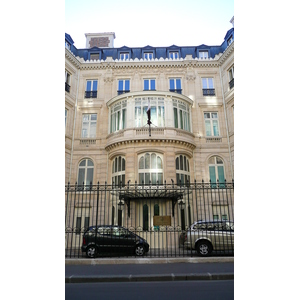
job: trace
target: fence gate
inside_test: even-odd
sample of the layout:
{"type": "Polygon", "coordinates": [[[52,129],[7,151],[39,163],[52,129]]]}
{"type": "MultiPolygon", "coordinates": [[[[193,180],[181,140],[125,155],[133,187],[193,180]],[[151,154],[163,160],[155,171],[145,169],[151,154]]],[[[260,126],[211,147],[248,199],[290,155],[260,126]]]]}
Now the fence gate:
{"type": "MultiPolygon", "coordinates": [[[[118,225],[127,228],[134,233],[147,240],[150,246],[150,250],[145,257],[177,257],[198,255],[196,251],[184,248],[181,242],[184,241],[185,235],[190,229],[191,225],[198,220],[207,221],[219,221],[223,220],[234,221],[234,183],[210,183],[203,182],[181,185],[170,184],[154,185],[156,184],[142,185],[137,184],[103,185],[72,185],[68,184],[65,188],[65,257],[81,257],[86,255],[81,250],[84,232],[89,226],[110,225],[118,225]]],[[[106,257],[115,256],[129,256],[126,254],[109,252],[98,254],[106,257]]],[[[212,253],[233,255],[233,251],[229,252],[225,248],[212,253]]],[[[231,241],[233,244],[233,232],[231,232],[231,241]]]]}

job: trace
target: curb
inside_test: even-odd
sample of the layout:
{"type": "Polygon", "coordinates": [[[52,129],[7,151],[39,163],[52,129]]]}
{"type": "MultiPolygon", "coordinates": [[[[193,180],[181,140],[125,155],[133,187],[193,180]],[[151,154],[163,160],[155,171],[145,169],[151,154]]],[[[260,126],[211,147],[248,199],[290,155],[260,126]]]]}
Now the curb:
{"type": "Polygon", "coordinates": [[[94,259],[84,258],[65,258],[65,265],[93,265],[116,264],[155,264],[178,263],[219,263],[217,262],[223,263],[227,262],[234,263],[234,257],[196,257],[191,258],[126,258],[118,259],[120,258],[115,259],[111,258],[98,258],[94,259]]]}
{"type": "Polygon", "coordinates": [[[181,274],[173,275],[175,274],[143,275],[136,275],[114,276],[74,276],[74,275],[65,278],[65,283],[84,283],[107,282],[142,282],[165,281],[180,281],[203,280],[234,280],[234,274],[213,274],[207,273],[205,274],[181,274]]]}

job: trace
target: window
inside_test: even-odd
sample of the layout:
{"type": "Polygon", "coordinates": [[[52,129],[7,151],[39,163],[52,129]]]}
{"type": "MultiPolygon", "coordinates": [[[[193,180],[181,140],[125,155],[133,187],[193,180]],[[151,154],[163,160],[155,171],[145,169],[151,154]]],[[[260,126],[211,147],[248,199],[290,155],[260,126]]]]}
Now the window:
{"type": "MultiPolygon", "coordinates": [[[[81,233],[81,227],[82,217],[76,217],[76,226],[75,230],[77,236],[78,235],[81,233]]],[[[83,233],[87,228],[88,230],[89,224],[89,217],[84,217],[84,224],[83,233]]]]}
{"type": "Polygon", "coordinates": [[[220,188],[225,187],[225,182],[224,169],[223,161],[220,157],[216,156],[214,156],[209,159],[209,174],[211,182],[213,188],[216,188],[217,179],[219,180],[220,186],[219,185],[220,188]]]}
{"type": "Polygon", "coordinates": [[[94,167],[94,163],[89,159],[85,159],[80,162],[78,172],[78,185],[82,185],[83,184],[88,185],[92,184],[93,178],[94,167]]]}
{"type": "Polygon", "coordinates": [[[66,40],[65,42],[65,48],[69,49],[69,51],[71,47],[70,42],[69,44],[66,40]]]}
{"type": "Polygon", "coordinates": [[[65,107],[65,132],[66,132],[67,118],[68,115],[68,111],[65,107]]]}
{"type": "Polygon", "coordinates": [[[233,36],[229,36],[231,37],[227,40],[228,46],[233,42],[233,36]]]}
{"type": "Polygon", "coordinates": [[[202,59],[208,59],[208,51],[199,51],[199,58],[202,59]]]}
{"type": "Polygon", "coordinates": [[[124,53],[120,53],[120,60],[126,61],[124,60],[129,60],[129,53],[127,52],[122,52],[124,53]]]}
{"type": "Polygon", "coordinates": [[[215,221],[228,220],[229,213],[228,212],[228,206],[226,205],[214,205],[212,206],[213,210],[213,220],[215,221]]]}
{"type": "Polygon", "coordinates": [[[229,87],[231,90],[234,86],[234,67],[233,67],[228,71],[229,79],[229,87]]]}
{"type": "Polygon", "coordinates": [[[169,58],[172,59],[178,59],[179,57],[179,52],[177,51],[173,51],[169,52],[169,58]]]}
{"type": "Polygon", "coordinates": [[[190,171],[189,162],[188,158],[184,155],[180,155],[176,158],[175,163],[176,161],[176,175],[177,185],[188,185],[190,182],[190,171]]]}
{"type": "Polygon", "coordinates": [[[179,100],[173,100],[173,104],[174,120],[174,126],[175,128],[179,128],[188,131],[190,131],[190,113],[188,104],[185,103],[179,100]]]}
{"type": "Polygon", "coordinates": [[[154,58],[153,53],[151,52],[145,52],[144,55],[144,59],[146,60],[150,60],[154,58]]]}
{"type": "Polygon", "coordinates": [[[148,210],[148,205],[146,204],[144,205],[143,206],[143,231],[148,231],[149,229],[149,221],[148,212],[149,208],[148,210]]]}
{"type": "Polygon", "coordinates": [[[115,104],[111,107],[111,117],[110,132],[112,133],[122,129],[125,129],[126,127],[126,120],[127,104],[127,100],[123,100],[125,101],[120,101],[115,104]]]}
{"type": "Polygon", "coordinates": [[[98,60],[99,58],[99,53],[91,53],[90,56],[90,60],[98,60]]]}
{"type": "Polygon", "coordinates": [[[205,124],[205,128],[206,136],[219,136],[219,128],[218,113],[216,112],[205,112],[204,115],[205,124]]]}
{"type": "Polygon", "coordinates": [[[144,79],[144,90],[155,90],[155,79],[144,79]]]}
{"type": "Polygon", "coordinates": [[[86,87],[85,98],[97,98],[97,87],[98,81],[96,80],[87,80],[86,87]]]}
{"type": "Polygon", "coordinates": [[[84,138],[95,138],[96,136],[97,117],[97,114],[83,114],[82,123],[82,132],[81,137],[84,138]]]}
{"type": "Polygon", "coordinates": [[[214,87],[213,78],[202,78],[202,84],[203,92],[203,96],[213,96],[215,95],[215,91],[214,87]]]}
{"type": "Polygon", "coordinates": [[[118,95],[125,93],[130,92],[130,80],[128,79],[121,79],[123,80],[118,80],[118,95]]]}
{"type": "Polygon", "coordinates": [[[112,163],[112,184],[120,187],[122,182],[122,186],[125,186],[125,158],[121,156],[119,156],[115,158],[112,163]]]}
{"type": "Polygon", "coordinates": [[[70,92],[70,75],[66,70],[65,73],[65,91],[70,92]]]}
{"type": "Polygon", "coordinates": [[[135,101],[135,126],[138,127],[142,127],[146,125],[147,123],[148,118],[147,113],[148,106],[150,100],[151,121],[155,126],[160,127],[164,127],[165,125],[165,115],[164,102],[164,98],[158,97],[144,97],[142,98],[136,98],[135,101]]]}
{"type": "Polygon", "coordinates": [[[139,179],[139,184],[150,184],[150,180],[152,184],[163,184],[163,163],[162,156],[158,154],[154,153],[145,153],[145,154],[139,157],[138,167],[139,179]]]}
{"type": "Polygon", "coordinates": [[[182,91],[181,86],[181,79],[179,78],[172,78],[169,80],[170,88],[170,92],[175,92],[181,94],[182,91]]]}

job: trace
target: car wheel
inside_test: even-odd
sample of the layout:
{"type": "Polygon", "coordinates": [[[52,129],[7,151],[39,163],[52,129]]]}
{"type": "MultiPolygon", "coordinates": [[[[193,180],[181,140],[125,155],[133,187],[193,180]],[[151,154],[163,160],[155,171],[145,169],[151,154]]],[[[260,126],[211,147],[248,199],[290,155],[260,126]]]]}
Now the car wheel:
{"type": "Polygon", "coordinates": [[[143,256],[145,254],[145,250],[143,245],[137,245],[135,249],[135,255],[138,256],[143,256]]]}
{"type": "Polygon", "coordinates": [[[86,256],[89,258],[94,258],[96,255],[96,247],[94,246],[89,246],[86,251],[86,256]]]}
{"type": "Polygon", "coordinates": [[[212,250],[212,245],[207,241],[199,241],[196,246],[196,249],[199,255],[202,256],[209,256],[211,254],[212,250]]]}

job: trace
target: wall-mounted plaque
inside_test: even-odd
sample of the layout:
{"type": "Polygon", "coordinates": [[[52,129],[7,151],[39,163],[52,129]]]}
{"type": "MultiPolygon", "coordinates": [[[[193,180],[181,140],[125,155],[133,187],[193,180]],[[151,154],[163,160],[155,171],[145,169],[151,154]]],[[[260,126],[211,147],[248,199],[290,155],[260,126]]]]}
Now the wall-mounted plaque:
{"type": "Polygon", "coordinates": [[[171,226],[171,216],[153,216],[153,225],[156,226],[171,226]]]}

